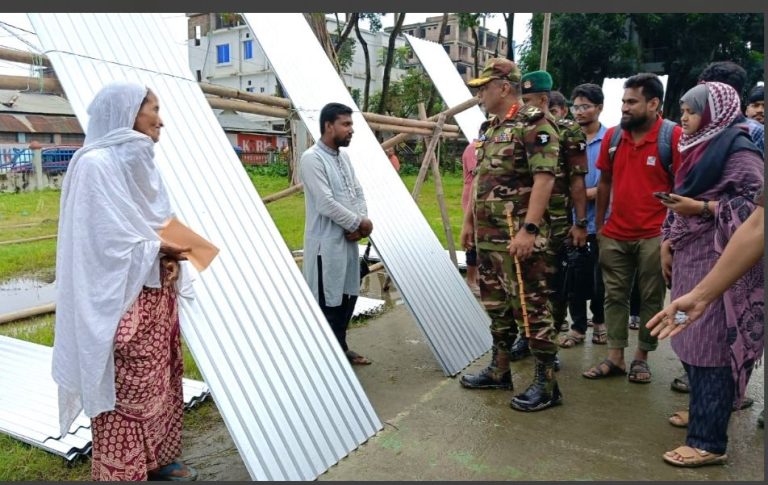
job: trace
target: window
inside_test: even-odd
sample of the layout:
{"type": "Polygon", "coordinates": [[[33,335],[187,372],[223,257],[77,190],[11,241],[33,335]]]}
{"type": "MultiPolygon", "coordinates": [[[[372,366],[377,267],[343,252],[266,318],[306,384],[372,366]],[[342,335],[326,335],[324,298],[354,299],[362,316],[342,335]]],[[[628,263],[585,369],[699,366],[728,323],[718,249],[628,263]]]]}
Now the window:
{"type": "Polygon", "coordinates": [[[444,48],[447,54],[448,53],[450,56],[450,45],[443,45],[444,48]]]}
{"type": "Polygon", "coordinates": [[[264,87],[260,87],[260,92],[263,93],[265,92],[265,88],[264,87]]]}
{"type": "Polygon", "coordinates": [[[252,59],[253,57],[253,40],[247,40],[243,42],[243,59],[252,59]]]}
{"type": "Polygon", "coordinates": [[[445,30],[445,35],[450,35],[451,26],[450,25],[446,25],[445,30]]]}
{"type": "Polygon", "coordinates": [[[247,87],[246,90],[247,92],[252,93],[255,91],[255,88],[251,86],[249,87],[247,87]]]}
{"type": "Polygon", "coordinates": [[[229,63],[230,61],[229,44],[222,44],[216,46],[217,52],[217,63],[222,64],[229,63]]]}
{"type": "Polygon", "coordinates": [[[247,82],[248,86],[251,86],[252,84],[252,80],[248,80],[247,82]]]}
{"type": "Polygon", "coordinates": [[[202,75],[201,70],[196,70],[196,77],[198,82],[201,82],[202,80],[202,75]]]}
{"type": "Polygon", "coordinates": [[[202,29],[200,25],[196,25],[195,28],[194,38],[195,40],[195,46],[200,46],[202,34],[202,29]]]}

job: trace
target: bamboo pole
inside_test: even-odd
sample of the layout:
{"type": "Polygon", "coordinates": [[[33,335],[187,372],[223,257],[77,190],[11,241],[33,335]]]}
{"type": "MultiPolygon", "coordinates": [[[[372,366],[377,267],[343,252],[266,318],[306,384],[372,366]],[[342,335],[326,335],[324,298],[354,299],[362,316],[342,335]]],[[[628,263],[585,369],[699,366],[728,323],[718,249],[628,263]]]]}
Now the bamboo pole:
{"type": "Polygon", "coordinates": [[[551,13],[545,13],[544,16],[543,32],[541,52],[540,66],[539,70],[546,70],[548,54],[549,39],[550,35],[551,13]]]}
{"type": "Polygon", "coordinates": [[[38,241],[43,240],[53,239],[58,238],[56,234],[52,235],[48,235],[36,237],[21,239],[5,241],[0,241],[0,246],[4,245],[8,245],[22,243],[38,241]]]}
{"type": "Polygon", "coordinates": [[[281,108],[290,109],[293,107],[291,101],[285,98],[267,95],[246,92],[235,89],[203,82],[199,82],[198,84],[204,93],[227,98],[231,98],[249,102],[253,102],[281,108]]]}
{"type": "Polygon", "coordinates": [[[37,78],[26,76],[18,76],[4,75],[0,77],[0,89],[27,91],[33,91],[39,89],[41,82],[43,91],[51,93],[63,93],[63,89],[56,78],[51,78],[47,77],[43,78],[37,78]]]}
{"type": "MultiPolygon", "coordinates": [[[[382,115],[375,113],[363,112],[363,115],[366,121],[385,124],[392,124],[424,129],[432,131],[435,128],[436,122],[419,119],[402,118],[390,116],[382,115]]],[[[459,133],[460,131],[459,127],[455,125],[444,124],[443,131],[459,133]]]]}
{"type": "Polygon", "coordinates": [[[42,65],[46,67],[51,67],[50,61],[45,55],[39,54],[35,54],[25,51],[1,47],[0,48],[0,59],[21,63],[36,65],[42,65]]]}
{"type": "Polygon", "coordinates": [[[434,157],[434,151],[440,136],[443,123],[445,119],[445,115],[441,113],[438,117],[438,121],[435,130],[426,150],[412,194],[414,201],[418,201],[419,194],[431,162],[431,157],[434,157]]]}
{"type": "Polygon", "coordinates": [[[292,115],[288,109],[247,102],[246,101],[209,97],[208,96],[207,100],[211,108],[229,110],[233,110],[243,112],[259,114],[279,118],[288,118],[292,115]]]}
{"type": "MultiPolygon", "coordinates": [[[[478,104],[480,100],[476,97],[473,97],[443,112],[428,118],[428,120],[432,121],[436,120],[440,114],[444,115],[446,119],[456,114],[464,111],[478,104]]],[[[408,139],[411,135],[403,133],[395,136],[382,143],[382,148],[386,149],[394,146],[408,139]]]]}
{"type": "Polygon", "coordinates": [[[264,197],[262,199],[262,203],[267,204],[282,199],[296,193],[303,191],[303,184],[300,183],[283,190],[264,197]]]}
{"type": "Polygon", "coordinates": [[[48,304],[30,308],[0,315],[0,325],[36,316],[55,312],[55,303],[48,304]]]}
{"type": "MultiPolygon", "coordinates": [[[[384,131],[405,134],[405,133],[409,134],[425,136],[433,136],[433,130],[410,127],[402,125],[381,124],[376,122],[368,122],[369,127],[376,131],[384,131]]],[[[441,131],[441,136],[449,138],[457,138],[461,135],[458,133],[447,133],[441,131]]]]}
{"type": "MultiPolygon", "coordinates": [[[[456,255],[456,250],[452,234],[452,230],[450,225],[450,221],[445,202],[444,192],[441,175],[439,169],[439,158],[432,156],[431,161],[436,191],[436,195],[439,206],[449,252],[449,256],[458,270],[458,263],[456,255]]],[[[419,116],[422,120],[427,118],[426,108],[423,103],[418,103],[419,116]]],[[[436,154],[439,156],[439,147],[436,154]]]]}

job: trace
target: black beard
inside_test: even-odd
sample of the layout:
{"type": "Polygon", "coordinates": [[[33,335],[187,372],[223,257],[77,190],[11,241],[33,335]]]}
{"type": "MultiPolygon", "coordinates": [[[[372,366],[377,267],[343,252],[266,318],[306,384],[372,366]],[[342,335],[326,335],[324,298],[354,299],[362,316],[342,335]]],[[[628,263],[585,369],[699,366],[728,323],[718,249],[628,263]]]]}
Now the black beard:
{"type": "Polygon", "coordinates": [[[620,124],[621,128],[625,130],[631,131],[645,124],[649,119],[647,115],[642,115],[642,117],[633,117],[626,121],[621,120],[620,124]]]}
{"type": "Polygon", "coordinates": [[[335,143],[337,147],[345,147],[349,146],[351,139],[352,138],[348,138],[344,137],[345,138],[334,138],[334,143],[335,143]]]}

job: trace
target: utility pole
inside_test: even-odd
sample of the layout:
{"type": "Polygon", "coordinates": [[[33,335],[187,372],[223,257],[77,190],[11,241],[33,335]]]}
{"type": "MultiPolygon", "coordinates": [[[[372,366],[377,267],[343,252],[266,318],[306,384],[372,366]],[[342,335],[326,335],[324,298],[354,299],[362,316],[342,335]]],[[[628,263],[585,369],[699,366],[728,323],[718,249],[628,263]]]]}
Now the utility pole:
{"type": "Polygon", "coordinates": [[[545,13],[544,16],[543,29],[542,46],[541,51],[540,70],[546,70],[547,62],[549,39],[551,17],[551,13],[545,13]]]}

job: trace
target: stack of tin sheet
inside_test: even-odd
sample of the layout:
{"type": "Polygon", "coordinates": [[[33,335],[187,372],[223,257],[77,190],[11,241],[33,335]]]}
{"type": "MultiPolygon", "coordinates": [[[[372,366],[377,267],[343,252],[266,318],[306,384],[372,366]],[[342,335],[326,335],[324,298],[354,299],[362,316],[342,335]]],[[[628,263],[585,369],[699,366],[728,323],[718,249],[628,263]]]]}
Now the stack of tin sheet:
{"type": "MultiPolygon", "coordinates": [[[[91,420],[81,413],[65,436],[61,436],[59,432],[57,387],[51,376],[52,348],[0,335],[0,431],[24,442],[61,456],[70,461],[81,455],[88,454],[91,449],[91,420]]],[[[205,383],[189,379],[183,379],[185,409],[189,409],[209,397],[209,389],[205,383]]]]}

